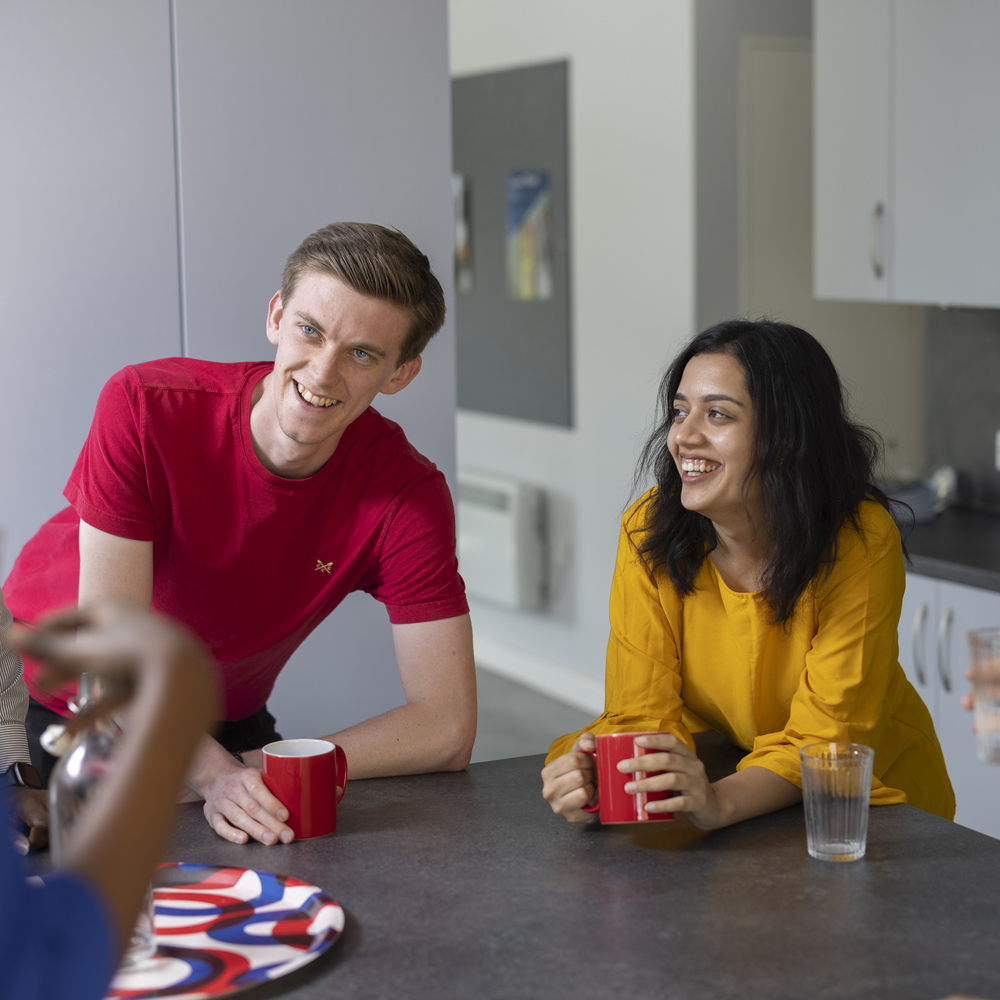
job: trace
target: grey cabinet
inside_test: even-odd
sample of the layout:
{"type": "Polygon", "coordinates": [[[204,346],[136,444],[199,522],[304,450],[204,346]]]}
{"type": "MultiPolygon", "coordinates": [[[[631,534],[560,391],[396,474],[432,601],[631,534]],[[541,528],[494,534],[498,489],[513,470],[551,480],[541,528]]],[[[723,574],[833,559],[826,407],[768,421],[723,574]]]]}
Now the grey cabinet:
{"type": "Polygon", "coordinates": [[[181,353],[169,11],[167,3],[97,0],[85,3],[43,1],[0,5],[0,131],[4,141],[0,164],[0,299],[4,304],[0,332],[0,533],[0,581],[23,543],[45,519],[66,504],[60,494],[85,437],[100,388],[109,376],[127,363],[181,353]]]}
{"type": "Polygon", "coordinates": [[[970,662],[966,635],[972,629],[1000,625],[1000,593],[938,580],[909,573],[899,628],[900,663],[931,712],[957,799],[956,822],[995,837],[1000,837],[1000,766],[987,764],[977,758],[971,715],[960,706],[960,698],[970,687],[964,676],[970,662]]]}
{"type": "Polygon", "coordinates": [[[1000,306],[1000,195],[994,167],[1000,152],[1000,66],[994,55],[1000,32],[1000,5],[988,0],[815,0],[815,170],[814,290],[818,297],[974,306],[1000,306]]]}
{"type": "MultiPolygon", "coordinates": [[[[336,219],[378,222],[401,229],[426,252],[451,301],[452,241],[450,114],[446,0],[211,0],[24,0],[0,5],[0,200],[0,290],[4,307],[0,331],[0,581],[25,541],[65,502],[60,495],[87,432],[98,393],[110,374],[131,362],[185,354],[218,361],[274,357],[265,335],[266,308],[287,256],[305,234],[336,219]]],[[[403,701],[384,609],[363,595],[355,595],[312,636],[283,675],[271,704],[287,735],[321,735],[395,706],[403,701]]],[[[455,482],[455,331],[450,318],[427,350],[421,375],[402,394],[379,398],[377,407],[404,426],[410,440],[455,482]]]]}

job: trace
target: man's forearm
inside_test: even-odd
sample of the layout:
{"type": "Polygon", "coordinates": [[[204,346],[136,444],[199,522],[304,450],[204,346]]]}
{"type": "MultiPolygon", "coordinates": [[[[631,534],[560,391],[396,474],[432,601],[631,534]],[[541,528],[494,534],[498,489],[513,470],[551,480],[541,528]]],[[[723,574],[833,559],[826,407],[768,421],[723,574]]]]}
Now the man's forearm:
{"type": "MultiPolygon", "coordinates": [[[[408,704],[394,709],[339,732],[321,737],[342,746],[348,759],[349,778],[362,778],[456,770],[467,767],[475,738],[475,711],[462,713],[457,717],[443,718],[428,707],[420,704],[408,704]]],[[[243,754],[247,764],[260,768],[260,753],[243,754]]]]}

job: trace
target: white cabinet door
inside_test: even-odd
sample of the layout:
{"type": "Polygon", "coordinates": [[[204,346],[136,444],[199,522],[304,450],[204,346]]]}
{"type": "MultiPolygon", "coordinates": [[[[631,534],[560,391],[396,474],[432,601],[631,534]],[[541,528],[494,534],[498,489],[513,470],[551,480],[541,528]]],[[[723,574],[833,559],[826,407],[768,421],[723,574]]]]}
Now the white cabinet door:
{"type": "Polygon", "coordinates": [[[937,581],[915,574],[908,574],[899,625],[899,660],[907,677],[927,706],[933,718],[936,710],[936,696],[939,686],[932,672],[936,665],[928,656],[928,638],[937,620],[937,581]]]}
{"type": "Polygon", "coordinates": [[[890,132],[890,0],[814,0],[814,122],[814,289],[817,297],[875,301],[891,300],[889,228],[890,132]]]}
{"type": "Polygon", "coordinates": [[[1000,158],[1000,60],[995,56],[1000,35],[1000,5],[993,0],[907,0],[895,3],[894,44],[893,187],[894,267],[892,293],[897,300],[988,307],[1000,303],[1000,186],[996,169],[1000,158]]]}
{"type": "Polygon", "coordinates": [[[970,688],[964,674],[969,665],[967,633],[973,629],[1000,625],[1000,593],[940,581],[938,585],[938,613],[933,656],[938,691],[935,724],[957,799],[956,822],[1000,839],[1000,766],[983,763],[977,756],[972,724],[972,714],[961,707],[959,698],[970,688]]]}

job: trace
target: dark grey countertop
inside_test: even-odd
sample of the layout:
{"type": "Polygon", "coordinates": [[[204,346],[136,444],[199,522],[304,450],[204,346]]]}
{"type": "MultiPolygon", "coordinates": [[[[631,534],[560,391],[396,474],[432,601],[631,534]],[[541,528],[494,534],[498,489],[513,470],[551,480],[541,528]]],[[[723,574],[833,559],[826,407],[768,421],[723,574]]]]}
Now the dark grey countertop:
{"type": "MultiPolygon", "coordinates": [[[[872,808],[867,858],[837,866],[807,856],[802,808],[794,807],[713,833],[700,832],[681,819],[652,827],[578,827],[553,816],[540,794],[540,755],[471,765],[466,772],[350,782],[334,837],[272,848],[225,843],[208,828],[197,805],[183,807],[170,855],[173,860],[233,865],[293,875],[319,885],[344,906],[348,921],[341,939],[312,965],[246,994],[251,997],[465,1000],[538,1000],[623,998],[631,1000],[841,1000],[930,1000],[957,992],[1000,999],[1000,912],[995,899],[1000,880],[1000,842],[904,805],[872,808]]],[[[729,770],[739,755],[713,733],[698,742],[713,777],[729,770]]]]}
{"type": "Polygon", "coordinates": [[[948,508],[931,523],[917,525],[905,539],[913,571],[935,578],[1000,592],[1000,515],[966,508],[948,508]]]}

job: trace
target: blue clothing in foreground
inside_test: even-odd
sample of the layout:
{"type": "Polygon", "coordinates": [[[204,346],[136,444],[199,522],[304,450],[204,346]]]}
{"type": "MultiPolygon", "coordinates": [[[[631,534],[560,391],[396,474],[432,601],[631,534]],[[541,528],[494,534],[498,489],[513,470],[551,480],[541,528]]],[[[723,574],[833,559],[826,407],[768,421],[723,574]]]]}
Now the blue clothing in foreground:
{"type": "Polygon", "coordinates": [[[79,878],[66,874],[44,875],[45,888],[25,883],[26,869],[10,845],[7,795],[0,795],[0,835],[5,840],[0,846],[0,996],[28,1000],[101,1000],[116,969],[116,960],[112,916],[98,894],[79,878]]]}

